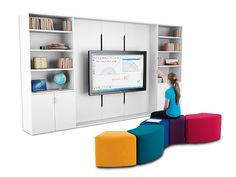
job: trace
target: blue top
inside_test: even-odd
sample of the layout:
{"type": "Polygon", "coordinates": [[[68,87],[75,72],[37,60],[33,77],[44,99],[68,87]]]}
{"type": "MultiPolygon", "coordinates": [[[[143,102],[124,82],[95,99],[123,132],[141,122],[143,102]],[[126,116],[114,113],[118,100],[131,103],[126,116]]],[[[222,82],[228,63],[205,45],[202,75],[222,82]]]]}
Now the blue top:
{"type": "Polygon", "coordinates": [[[166,90],[165,94],[165,98],[169,100],[169,106],[166,111],[166,114],[171,117],[175,118],[179,116],[180,116],[180,105],[176,103],[176,96],[175,91],[173,87],[170,87],[170,88],[166,90]]]}

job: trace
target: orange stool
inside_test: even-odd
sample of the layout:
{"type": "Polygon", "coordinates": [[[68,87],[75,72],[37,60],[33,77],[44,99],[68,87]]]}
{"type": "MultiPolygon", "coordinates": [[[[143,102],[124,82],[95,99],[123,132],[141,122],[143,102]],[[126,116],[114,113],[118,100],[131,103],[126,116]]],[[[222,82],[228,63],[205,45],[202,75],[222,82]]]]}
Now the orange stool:
{"type": "Polygon", "coordinates": [[[132,166],[136,165],[136,136],[133,135],[125,131],[107,131],[95,137],[96,165],[98,167],[117,167],[132,166]]]}

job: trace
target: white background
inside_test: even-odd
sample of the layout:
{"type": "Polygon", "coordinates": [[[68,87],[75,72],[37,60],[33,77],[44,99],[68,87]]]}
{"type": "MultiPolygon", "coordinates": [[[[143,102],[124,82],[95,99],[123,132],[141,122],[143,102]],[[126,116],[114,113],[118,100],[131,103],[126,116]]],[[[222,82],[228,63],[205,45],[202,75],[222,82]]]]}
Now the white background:
{"type": "Polygon", "coordinates": [[[8,0],[0,2],[0,13],[1,17],[0,36],[1,65],[0,70],[0,99],[1,103],[0,112],[0,176],[29,176],[40,177],[44,176],[109,177],[121,177],[141,176],[145,177],[186,176],[196,177],[203,176],[236,176],[235,167],[236,148],[235,144],[236,108],[235,84],[236,78],[235,70],[236,26],[236,13],[234,0],[214,1],[199,0],[195,1],[159,0],[147,0],[139,1],[119,0],[115,1],[109,0],[60,1],[38,0],[8,0]],[[119,20],[184,25],[183,46],[183,102],[182,113],[211,112],[223,114],[222,123],[222,140],[213,143],[196,145],[178,145],[167,148],[161,158],[149,164],[129,168],[107,169],[99,169],[95,167],[94,152],[94,136],[105,130],[126,130],[134,127],[144,119],[139,119],[84,128],[36,136],[30,136],[22,131],[21,122],[20,68],[18,22],[18,15],[25,12],[46,13],[119,20]]]}

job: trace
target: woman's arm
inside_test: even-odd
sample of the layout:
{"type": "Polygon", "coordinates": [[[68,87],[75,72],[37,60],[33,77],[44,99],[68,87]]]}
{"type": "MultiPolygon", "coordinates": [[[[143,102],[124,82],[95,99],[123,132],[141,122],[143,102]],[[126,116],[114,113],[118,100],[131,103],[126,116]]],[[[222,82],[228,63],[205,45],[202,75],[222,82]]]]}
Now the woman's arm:
{"type": "Polygon", "coordinates": [[[165,99],[164,111],[165,110],[169,107],[169,99],[165,99]]]}

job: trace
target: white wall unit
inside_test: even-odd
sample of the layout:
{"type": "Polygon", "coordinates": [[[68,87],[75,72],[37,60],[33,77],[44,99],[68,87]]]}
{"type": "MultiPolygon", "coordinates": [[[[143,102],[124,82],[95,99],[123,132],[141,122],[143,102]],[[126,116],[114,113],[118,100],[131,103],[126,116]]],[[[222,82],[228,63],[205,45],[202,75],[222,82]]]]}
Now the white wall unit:
{"type": "Polygon", "coordinates": [[[181,80],[181,62],[182,51],[162,51],[163,43],[181,41],[182,37],[171,36],[175,30],[182,27],[166,26],[162,25],[115,21],[56,16],[36,14],[26,14],[20,16],[20,30],[22,91],[23,129],[30,134],[37,134],[67,129],[71,128],[91,125],[140,117],[145,116],[151,112],[162,109],[164,101],[164,93],[167,85],[163,83],[158,83],[157,74],[157,69],[167,72],[175,72],[181,80]],[[147,60],[146,91],[132,92],[103,95],[103,103],[101,96],[88,96],[88,50],[101,50],[101,41],[103,50],[124,50],[143,51],[147,51],[147,60]],[[55,30],[29,29],[29,17],[35,17],[52,18],[55,23],[55,30]],[[46,79],[48,90],[38,93],[31,93],[31,80],[35,79],[46,79]],[[167,58],[179,57],[179,66],[158,66],[156,58],[160,56],[167,58]],[[32,57],[46,57],[48,60],[48,68],[44,69],[31,69],[32,57]],[[52,76],[58,72],[62,72],[66,74],[68,81],[59,91],[57,85],[52,80],[52,76]],[[69,50],[40,50],[40,46],[50,44],[57,42],[61,42],[69,45],[69,50]],[[62,68],[57,68],[57,58],[66,57],[72,58],[73,62],[73,68],[66,69],[62,68]],[[62,31],[61,21],[70,19],[72,23],[72,31],[62,31]]]}

